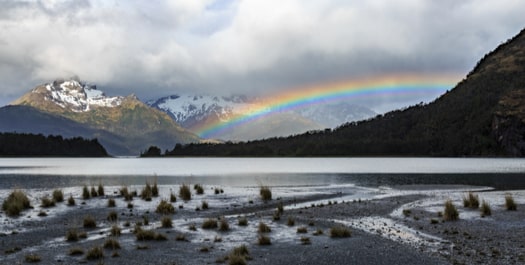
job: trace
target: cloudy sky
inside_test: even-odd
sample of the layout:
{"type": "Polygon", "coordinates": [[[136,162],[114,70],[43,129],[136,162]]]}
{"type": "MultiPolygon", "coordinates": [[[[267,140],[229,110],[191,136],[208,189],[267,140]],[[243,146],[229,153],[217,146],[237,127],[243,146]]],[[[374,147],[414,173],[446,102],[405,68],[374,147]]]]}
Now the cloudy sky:
{"type": "MultiPolygon", "coordinates": [[[[83,80],[96,84],[109,95],[126,95],[134,93],[144,100],[176,93],[190,93],[226,95],[235,94],[262,95],[311,84],[393,73],[425,73],[465,75],[481,57],[525,27],[525,0],[368,0],[364,1],[342,0],[177,0],[173,1],[109,0],[82,0],[68,1],[52,0],[30,1],[0,0],[0,105],[5,105],[37,85],[61,77],[78,76],[83,80]]],[[[382,102],[383,106],[370,106],[379,110],[388,104],[382,102]]]]}

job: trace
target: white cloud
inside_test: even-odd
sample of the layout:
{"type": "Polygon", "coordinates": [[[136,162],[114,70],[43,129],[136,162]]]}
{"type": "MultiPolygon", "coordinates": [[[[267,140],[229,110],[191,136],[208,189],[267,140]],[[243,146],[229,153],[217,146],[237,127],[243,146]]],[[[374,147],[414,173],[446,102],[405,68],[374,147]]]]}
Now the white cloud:
{"type": "Polygon", "coordinates": [[[38,84],[59,77],[78,75],[83,79],[101,84],[111,94],[124,94],[135,93],[144,99],[186,90],[223,94],[236,93],[261,93],[310,83],[397,71],[448,72],[467,73],[481,56],[515,34],[525,26],[525,2],[517,0],[458,1],[404,0],[348,1],[339,0],[320,1],[285,0],[276,2],[262,0],[174,1],[123,1],[86,0],[82,1],[0,1],[0,104],[4,104],[38,84]]]}

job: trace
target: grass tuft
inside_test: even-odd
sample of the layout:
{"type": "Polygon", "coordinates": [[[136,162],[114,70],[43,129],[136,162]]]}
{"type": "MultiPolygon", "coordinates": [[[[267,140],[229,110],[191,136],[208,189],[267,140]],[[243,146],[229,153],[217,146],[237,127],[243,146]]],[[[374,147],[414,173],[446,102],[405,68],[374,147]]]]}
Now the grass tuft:
{"type": "Polygon", "coordinates": [[[137,226],[134,231],[136,238],[138,241],[155,240],[159,241],[163,240],[167,240],[167,237],[164,235],[156,232],[152,230],[145,230],[143,229],[139,226],[137,226]]]}
{"type": "Polygon", "coordinates": [[[96,228],[96,222],[94,218],[93,217],[88,215],[89,216],[85,216],[83,222],[83,227],[86,228],[96,228]]]}
{"type": "Polygon", "coordinates": [[[200,195],[204,194],[204,189],[202,185],[200,184],[195,184],[194,187],[195,190],[198,195],[200,195]]]}
{"type": "Polygon", "coordinates": [[[247,220],[246,216],[243,216],[239,217],[238,221],[238,225],[241,226],[247,226],[248,224],[248,218],[247,220]]]}
{"type": "Polygon", "coordinates": [[[76,204],[75,200],[72,196],[71,194],[69,198],[68,197],[67,205],[70,206],[75,206],[76,204]]]}
{"type": "Polygon", "coordinates": [[[207,201],[202,201],[202,205],[201,206],[202,210],[210,209],[209,208],[209,206],[207,201]]]}
{"type": "Polygon", "coordinates": [[[489,203],[484,200],[483,199],[480,210],[481,212],[481,217],[490,216],[492,212],[491,213],[491,208],[489,204],[489,203]]]}
{"type": "Polygon", "coordinates": [[[167,215],[168,214],[173,214],[175,213],[175,209],[173,205],[169,202],[163,199],[164,200],[161,200],[156,209],[156,213],[167,215]]]}
{"type": "Polygon", "coordinates": [[[83,189],[82,196],[84,200],[90,199],[91,195],[87,186],[85,185],[84,184],[83,189]]]}
{"type": "Polygon", "coordinates": [[[210,218],[206,220],[205,220],[202,225],[202,228],[205,229],[213,229],[218,227],[218,224],[216,219],[210,218]]]}
{"type": "Polygon", "coordinates": [[[125,201],[132,201],[133,199],[133,194],[129,192],[128,188],[126,187],[122,187],[119,192],[120,192],[120,195],[124,197],[125,201]]]}
{"type": "Polygon", "coordinates": [[[96,246],[92,248],[88,250],[88,251],[86,254],[86,258],[87,260],[91,260],[102,259],[104,256],[103,250],[100,246],[96,246]]]}
{"type": "Polygon", "coordinates": [[[271,228],[269,226],[262,222],[260,222],[258,228],[258,232],[261,233],[267,233],[271,232],[271,228]]]}
{"type": "Polygon", "coordinates": [[[19,215],[21,211],[31,208],[30,202],[27,196],[22,191],[18,190],[14,190],[4,201],[2,205],[3,212],[4,210],[8,216],[17,216],[19,215]]]}
{"type": "Polygon", "coordinates": [[[147,183],[146,181],[146,185],[142,190],[140,196],[143,200],[147,201],[151,201],[153,196],[152,188],[148,181],[147,183]]]}
{"type": "Polygon", "coordinates": [[[57,189],[53,191],[52,196],[53,200],[56,202],[63,202],[64,200],[64,196],[62,190],[58,189],[57,189]]]}
{"type": "Polygon", "coordinates": [[[505,194],[505,206],[507,210],[511,211],[515,211],[517,210],[517,206],[514,200],[512,195],[511,194],[507,194],[506,196],[505,194]]]}
{"type": "Polygon", "coordinates": [[[163,216],[161,220],[161,224],[163,228],[171,228],[173,227],[172,222],[172,221],[171,217],[167,216],[163,216]]]}
{"type": "Polygon", "coordinates": [[[267,186],[261,186],[260,189],[260,195],[262,200],[264,201],[268,201],[272,199],[272,193],[269,187],[267,186]]]}
{"type": "Polygon", "coordinates": [[[330,229],[330,236],[333,238],[337,238],[350,237],[351,235],[351,230],[345,226],[339,225],[340,226],[335,226],[330,229]]]}
{"type": "Polygon", "coordinates": [[[104,187],[100,181],[97,188],[97,192],[99,196],[104,196],[105,194],[104,187]]]}
{"type": "Polygon", "coordinates": [[[293,217],[289,216],[287,221],[287,225],[290,226],[294,226],[295,224],[295,219],[293,217]]]}
{"type": "Polygon", "coordinates": [[[106,240],[103,246],[104,248],[113,250],[122,248],[121,247],[120,244],[117,239],[110,238],[106,240]]]}
{"type": "Polygon", "coordinates": [[[158,197],[159,195],[159,190],[157,185],[157,181],[155,180],[152,187],[151,188],[152,196],[154,197],[158,197]]]}
{"type": "Polygon", "coordinates": [[[98,195],[98,193],[94,186],[92,186],[91,189],[91,197],[97,197],[98,195]]]}
{"type": "Polygon", "coordinates": [[[74,256],[78,255],[82,255],[84,254],[84,250],[82,248],[78,247],[74,247],[69,250],[69,255],[74,256]]]}
{"type": "Polygon", "coordinates": [[[170,193],[170,202],[173,203],[177,201],[176,196],[172,193],[170,193]]]}
{"type": "Polygon", "coordinates": [[[311,243],[311,242],[309,237],[301,237],[300,240],[303,245],[310,245],[311,243]]]}
{"type": "Polygon", "coordinates": [[[467,196],[463,197],[463,203],[464,207],[469,208],[475,209],[479,208],[479,196],[471,192],[469,192],[467,196]]]}
{"type": "Polygon", "coordinates": [[[112,236],[116,237],[121,235],[121,228],[117,225],[113,225],[111,228],[110,232],[111,236],[112,236]]]}
{"type": "Polygon", "coordinates": [[[32,253],[33,254],[29,254],[25,256],[25,261],[29,263],[34,263],[39,262],[41,261],[41,257],[36,254],[32,253]]]}
{"type": "Polygon", "coordinates": [[[191,200],[191,191],[188,185],[184,184],[182,184],[179,189],[179,197],[185,201],[187,201],[191,200]]]}
{"type": "Polygon", "coordinates": [[[114,199],[113,198],[109,198],[108,201],[108,202],[107,206],[110,207],[116,207],[116,203],[114,199]]]}
{"type": "Polygon", "coordinates": [[[54,207],[55,205],[55,201],[47,196],[45,196],[41,198],[41,207],[45,208],[54,207]]]}
{"type": "Polygon", "coordinates": [[[118,217],[118,215],[116,211],[112,211],[110,212],[109,213],[107,219],[108,221],[113,222],[117,221],[118,217]]]}
{"type": "Polygon", "coordinates": [[[271,245],[271,239],[267,236],[260,234],[258,237],[258,244],[261,245],[271,245]]]}
{"type": "Polygon", "coordinates": [[[446,221],[454,221],[459,219],[459,214],[456,208],[450,199],[445,202],[445,206],[443,214],[443,219],[446,221]]]}
{"type": "Polygon", "coordinates": [[[77,230],[74,228],[70,228],[72,229],[68,229],[68,231],[66,233],[66,240],[70,242],[77,241],[78,241],[79,238],[77,230]]]}
{"type": "Polygon", "coordinates": [[[222,217],[220,219],[219,226],[219,230],[225,232],[223,231],[227,231],[231,228],[229,228],[229,224],[226,218],[222,217]]]}
{"type": "Polygon", "coordinates": [[[303,234],[308,232],[307,229],[307,227],[303,227],[305,226],[301,227],[298,227],[297,229],[297,233],[303,233],[303,234]]]}

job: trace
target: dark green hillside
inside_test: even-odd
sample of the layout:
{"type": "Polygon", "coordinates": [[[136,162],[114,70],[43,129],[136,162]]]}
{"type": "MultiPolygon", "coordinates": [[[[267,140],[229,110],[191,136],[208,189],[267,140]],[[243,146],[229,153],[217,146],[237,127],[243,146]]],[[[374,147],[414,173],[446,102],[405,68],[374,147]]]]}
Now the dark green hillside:
{"type": "Polygon", "coordinates": [[[84,157],[103,157],[108,155],[105,149],[100,145],[96,139],[92,140],[86,140],[80,137],[65,139],[60,136],[47,136],[31,134],[3,133],[0,133],[0,156],[17,157],[34,157],[51,156],[84,157]]]}
{"type": "Polygon", "coordinates": [[[350,123],[333,130],[306,133],[301,135],[235,144],[201,144],[179,145],[166,155],[211,156],[525,156],[525,30],[524,30],[483,58],[462,82],[453,89],[430,104],[413,106],[402,110],[393,111],[370,120],[350,123]]]}

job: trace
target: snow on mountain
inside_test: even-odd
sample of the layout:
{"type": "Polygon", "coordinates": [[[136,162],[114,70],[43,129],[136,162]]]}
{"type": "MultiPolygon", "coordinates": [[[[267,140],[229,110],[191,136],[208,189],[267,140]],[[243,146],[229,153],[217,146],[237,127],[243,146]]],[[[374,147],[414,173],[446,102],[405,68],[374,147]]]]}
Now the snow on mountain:
{"type": "MultiPolygon", "coordinates": [[[[45,84],[44,86],[48,93],[45,97],[45,100],[53,102],[63,108],[68,108],[75,112],[84,112],[88,111],[94,107],[114,107],[119,106],[124,98],[119,96],[115,97],[107,97],[103,92],[96,89],[96,86],[82,83],[80,81],[71,79],[73,80],[57,80],[52,83],[45,84]]],[[[38,87],[33,90],[33,93],[39,93],[38,87]]]]}

